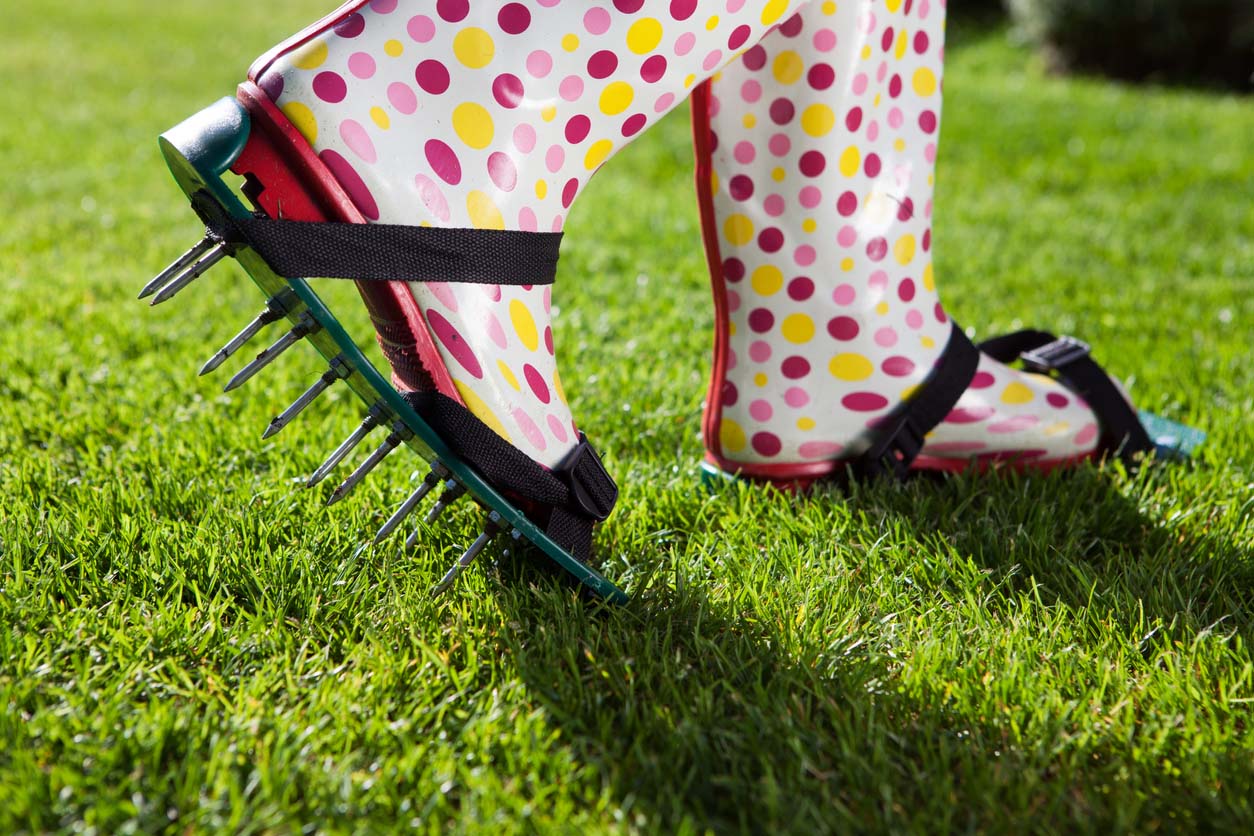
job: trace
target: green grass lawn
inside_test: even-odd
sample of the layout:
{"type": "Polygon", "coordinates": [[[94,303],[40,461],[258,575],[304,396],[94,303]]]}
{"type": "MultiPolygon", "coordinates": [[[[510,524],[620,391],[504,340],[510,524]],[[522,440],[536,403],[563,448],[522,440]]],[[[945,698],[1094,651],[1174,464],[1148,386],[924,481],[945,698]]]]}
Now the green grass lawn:
{"type": "MultiPolygon", "coordinates": [[[[134,300],[140,284],[196,238],[199,228],[158,157],[155,135],[233,88],[252,58],[327,6],[314,2],[179,4],[55,0],[8,9],[0,47],[0,662],[0,832],[294,832],[314,822],[328,830],[665,831],[1023,830],[1100,831],[1254,830],[1254,370],[1254,101],[1051,79],[999,29],[958,26],[952,36],[937,218],[938,274],[950,309],[984,335],[1025,324],[1078,333],[1129,383],[1140,405],[1207,430],[1212,440],[1194,463],[1127,475],[1110,467],[1054,476],[963,477],[792,497],[746,486],[711,495],[698,486],[699,416],[709,358],[711,319],[683,113],[671,117],[599,176],[570,221],[559,283],[557,339],[573,404],[623,488],[619,509],[597,537],[609,573],[634,593],[631,605],[607,611],[550,582],[508,587],[476,568],[447,600],[432,602],[426,590],[474,534],[475,511],[461,508],[414,553],[361,545],[406,493],[416,461],[396,455],[358,495],[331,510],[296,484],[360,418],[344,392],[273,440],[258,441],[271,417],[314,378],[314,352],[290,358],[230,397],[195,370],[262,302],[239,268],[223,268],[155,312],[134,300]]],[[[353,311],[351,288],[327,291],[353,311]]]]}

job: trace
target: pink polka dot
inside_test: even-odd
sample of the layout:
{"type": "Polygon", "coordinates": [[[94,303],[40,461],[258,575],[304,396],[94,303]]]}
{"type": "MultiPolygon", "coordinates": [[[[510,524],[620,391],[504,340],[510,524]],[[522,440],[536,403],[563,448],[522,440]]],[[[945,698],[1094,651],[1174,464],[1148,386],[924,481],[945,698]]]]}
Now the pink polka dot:
{"type": "Polygon", "coordinates": [[[530,153],[534,148],[536,144],[537,138],[535,129],[531,125],[525,124],[521,124],[516,126],[513,132],[513,141],[516,148],[523,153],[530,153]]]}
{"type": "Polygon", "coordinates": [[[550,54],[543,50],[536,50],[529,54],[526,60],[526,67],[529,74],[536,78],[546,78],[552,70],[553,66],[553,60],[550,54]]]}
{"type": "Polygon", "coordinates": [[[763,202],[764,211],[771,217],[780,217],[786,212],[786,203],[782,196],[775,194],[770,194],[763,202]]]}
{"type": "Polygon", "coordinates": [[[519,229],[523,231],[532,232],[537,232],[539,228],[536,213],[529,207],[523,207],[519,212],[518,221],[519,229]]]}
{"type": "Polygon", "coordinates": [[[761,84],[755,80],[748,80],[742,86],[740,92],[742,99],[748,103],[755,103],[761,98],[762,92],[761,84]]]}
{"type": "Polygon", "coordinates": [[[570,436],[562,421],[555,416],[549,414],[547,421],[550,430],[552,434],[560,443],[565,444],[569,442],[570,436]]]}
{"type": "Polygon", "coordinates": [[[838,233],[837,238],[838,243],[843,247],[852,247],[857,241],[857,233],[855,228],[849,224],[841,228],[838,233]]]}
{"type": "Polygon", "coordinates": [[[377,160],[377,154],[374,146],[365,128],[355,121],[350,119],[340,123],[340,135],[345,144],[359,157],[368,164],[374,164],[377,160]]]}
{"type": "Polygon", "coordinates": [[[982,407],[977,407],[955,408],[945,419],[945,423],[964,424],[978,423],[985,420],[997,413],[995,409],[991,407],[984,406],[982,407]]]}
{"type": "Polygon", "coordinates": [[[778,157],[786,156],[790,151],[792,143],[787,134],[781,133],[776,133],[769,138],[768,145],[769,149],[772,154],[778,157]]]}
{"type": "Polygon", "coordinates": [[[875,332],[874,339],[877,345],[886,348],[890,348],[894,346],[898,343],[899,338],[896,330],[890,327],[884,327],[875,332]]]}
{"type": "Polygon", "coordinates": [[[773,408],[769,402],[765,400],[756,400],[750,404],[749,413],[754,420],[764,423],[771,420],[774,413],[773,408]]]}
{"type": "Polygon", "coordinates": [[[716,49],[708,53],[704,59],[702,65],[703,69],[707,72],[712,71],[719,66],[723,56],[722,51],[716,49]]]}
{"type": "Polygon", "coordinates": [[[889,111],[888,120],[889,126],[895,130],[900,128],[905,120],[902,112],[898,107],[894,107],[889,111]]]}
{"type": "Polygon", "coordinates": [[[888,276],[886,272],[882,270],[876,270],[868,279],[868,285],[871,289],[882,293],[887,287],[888,281],[888,276]]]}
{"type": "Polygon", "coordinates": [[[517,185],[518,177],[517,167],[509,155],[502,152],[495,152],[489,156],[488,163],[489,176],[498,189],[504,192],[512,192],[517,185]]]}
{"type": "Polygon", "coordinates": [[[415,177],[415,182],[419,197],[434,217],[443,222],[447,222],[452,218],[447,201],[437,184],[426,176],[420,174],[415,177]]]}
{"type": "Polygon", "coordinates": [[[861,95],[865,93],[869,83],[869,80],[865,73],[858,73],[854,78],[852,86],[853,92],[857,95],[861,95]]]}
{"type": "Polygon", "coordinates": [[[740,309],[742,301],[739,293],[733,290],[728,290],[726,293],[729,310],[729,312],[734,313],[740,309]]]}
{"type": "Polygon", "coordinates": [[[409,85],[399,82],[393,82],[387,89],[388,100],[397,111],[406,115],[411,115],[417,110],[418,104],[416,95],[409,85]]]}
{"type": "Polygon", "coordinates": [[[807,245],[800,245],[794,252],[794,261],[798,266],[805,267],[811,266],[817,260],[817,253],[814,247],[807,245]]]}
{"type": "Polygon", "coordinates": [[[760,363],[764,363],[769,361],[772,355],[772,348],[768,342],[761,340],[752,342],[749,348],[749,355],[754,362],[760,363]]]}
{"type": "Polygon", "coordinates": [[[653,110],[657,113],[662,113],[672,107],[676,100],[674,93],[665,93],[656,100],[653,110]]]}
{"type": "Polygon", "coordinates": [[[424,284],[444,307],[453,312],[457,312],[459,306],[455,295],[449,284],[441,282],[431,282],[424,284]]]}
{"type": "Polygon", "coordinates": [[[1028,429],[1037,425],[1041,421],[1036,415],[1019,415],[1011,418],[1007,420],[991,424],[986,428],[989,433],[1004,434],[1019,432],[1028,429]]]}
{"type": "Polygon", "coordinates": [[[751,142],[745,141],[737,143],[734,149],[733,154],[738,163],[747,164],[752,163],[756,156],[756,150],[751,142]]]}
{"type": "Polygon", "coordinates": [[[690,32],[684,32],[676,41],[674,47],[675,54],[682,57],[690,53],[696,44],[696,38],[694,34],[690,32]]]}
{"type": "Polygon", "coordinates": [[[541,450],[547,449],[547,442],[542,432],[530,416],[522,408],[513,410],[512,415],[517,425],[524,435],[533,446],[541,450]]]}
{"type": "Polygon", "coordinates": [[[348,67],[351,73],[356,77],[363,80],[373,77],[377,69],[374,58],[368,54],[363,52],[358,52],[351,55],[348,60],[348,67]]]}
{"type": "Polygon", "coordinates": [[[1099,429],[1096,423],[1091,423],[1086,426],[1075,436],[1074,443],[1078,446],[1086,446],[1095,441],[1099,434],[1099,429]]]}
{"type": "Polygon", "coordinates": [[[828,52],[835,48],[837,41],[837,36],[835,32],[830,29],[825,28],[816,32],[813,38],[813,44],[816,50],[820,52],[828,52]]]}
{"type": "Polygon", "coordinates": [[[565,150],[561,145],[555,144],[550,147],[546,153],[546,166],[551,173],[557,173],[563,166],[565,159],[565,150]]]}
{"type": "Polygon", "coordinates": [[[791,387],[784,393],[784,400],[791,408],[800,408],[804,407],[810,403],[810,395],[806,390],[800,387],[791,387]]]}
{"type": "Polygon", "coordinates": [[[589,34],[596,35],[603,35],[608,31],[611,25],[611,17],[608,11],[599,7],[591,9],[584,15],[583,22],[585,29],[589,34]]]}
{"type": "Polygon", "coordinates": [[[393,13],[397,6],[397,0],[372,0],[370,6],[373,11],[381,15],[393,13]]]}
{"type": "Polygon", "coordinates": [[[924,325],[924,318],[921,312],[916,309],[912,309],[907,314],[906,319],[906,323],[911,329],[918,330],[924,325]]]}
{"type": "Polygon", "coordinates": [[[804,442],[799,446],[798,451],[801,456],[806,459],[824,459],[838,457],[843,450],[843,446],[840,443],[820,441],[804,442]]]}
{"type": "Polygon", "coordinates": [[[846,306],[852,304],[856,298],[856,291],[853,286],[846,284],[841,284],[834,289],[832,297],[834,302],[839,305],[846,306]]]}
{"type": "Polygon", "coordinates": [[[822,200],[822,194],[821,190],[813,186],[807,186],[801,190],[798,197],[799,201],[803,207],[812,209],[818,206],[822,200]]]}
{"type": "Polygon", "coordinates": [[[566,102],[573,102],[577,100],[582,96],[584,89],[584,83],[582,78],[577,75],[569,75],[562,80],[559,86],[559,94],[566,102]]]}
{"type": "Polygon", "coordinates": [[[407,24],[407,31],[411,38],[416,42],[425,44],[432,40],[435,34],[435,25],[431,18],[424,15],[419,15],[410,19],[407,24]]]}
{"type": "Polygon", "coordinates": [[[486,332],[493,343],[502,349],[507,348],[508,343],[506,334],[498,318],[490,311],[485,313],[484,323],[486,332]]]}

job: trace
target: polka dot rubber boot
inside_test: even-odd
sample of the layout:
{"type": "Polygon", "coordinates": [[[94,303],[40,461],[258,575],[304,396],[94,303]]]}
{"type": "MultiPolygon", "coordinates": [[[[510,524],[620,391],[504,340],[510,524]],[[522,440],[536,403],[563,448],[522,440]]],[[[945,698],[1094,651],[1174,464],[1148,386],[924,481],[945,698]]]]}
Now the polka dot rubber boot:
{"type": "MultiPolygon", "coordinates": [[[[779,481],[805,481],[845,469],[842,462],[866,449],[879,423],[913,394],[939,360],[953,326],[937,295],[931,227],[935,163],[940,120],[945,4],[936,0],[843,0],[811,3],[772,32],[693,96],[700,200],[718,313],[714,373],[703,425],[709,460],[724,471],[779,481]]],[[[1086,403],[1051,377],[1017,371],[983,354],[971,385],[948,416],[929,433],[914,468],[955,470],[1000,460],[1046,468],[1090,457],[1098,446],[1099,425],[1086,403]]]]}
{"type": "MultiPolygon", "coordinates": [[[[471,3],[466,0],[375,0],[351,5],[260,59],[249,74],[257,92],[306,142],[316,162],[347,194],[357,215],[367,222],[559,232],[581,188],[614,154],[685,97],[690,90],[802,4],[777,0],[739,0],[699,5],[695,0],[617,0],[600,4],[536,0],[532,2],[471,3]]],[[[546,467],[562,461],[579,439],[556,367],[550,287],[417,283],[406,286],[376,319],[381,341],[403,389],[433,387],[462,403],[504,439],[546,467]]]]}

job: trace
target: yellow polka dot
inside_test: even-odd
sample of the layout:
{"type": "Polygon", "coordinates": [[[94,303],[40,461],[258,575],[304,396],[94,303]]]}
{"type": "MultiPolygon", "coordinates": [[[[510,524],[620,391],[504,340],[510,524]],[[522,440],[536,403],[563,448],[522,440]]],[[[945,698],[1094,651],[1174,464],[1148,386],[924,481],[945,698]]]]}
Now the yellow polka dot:
{"type": "Polygon", "coordinates": [[[740,214],[732,214],[724,224],[724,234],[728,241],[735,246],[744,246],[752,240],[754,233],[754,227],[752,222],[747,216],[740,214]]]}
{"type": "Polygon", "coordinates": [[[754,380],[755,385],[759,387],[764,387],[768,384],[769,380],[768,376],[764,373],[759,373],[755,375],[754,380]]]}
{"type": "Polygon", "coordinates": [[[786,50],[778,55],[773,64],[773,73],[776,80],[782,84],[793,84],[801,78],[804,72],[804,62],[796,51],[786,50]]]}
{"type": "Polygon", "coordinates": [[[283,113],[298,131],[311,145],[316,142],[319,132],[317,121],[315,116],[310,108],[299,102],[293,101],[287,103],[280,108],[283,113]]]}
{"type": "Polygon", "coordinates": [[[716,14],[706,20],[705,27],[707,31],[712,31],[718,27],[719,22],[719,18],[716,14]]]}
{"type": "Polygon", "coordinates": [[[543,121],[547,122],[551,122],[556,118],[557,112],[556,106],[551,105],[543,108],[541,114],[543,121]]]}
{"type": "Polygon", "coordinates": [[[920,343],[924,348],[931,349],[936,347],[936,343],[935,339],[929,336],[922,336],[920,339],[920,343]]]}
{"type": "Polygon", "coordinates": [[[663,34],[663,25],[655,18],[642,18],[632,25],[628,31],[627,38],[627,46],[633,53],[643,55],[651,52],[660,44],[663,34]]]}
{"type": "Polygon", "coordinates": [[[930,68],[924,67],[919,69],[914,73],[912,82],[915,92],[922,97],[927,97],[932,95],[936,92],[937,86],[937,80],[935,75],[930,68]]]}
{"type": "Polygon", "coordinates": [[[534,319],[529,309],[521,300],[516,299],[510,302],[509,310],[510,318],[516,333],[523,345],[530,351],[536,351],[539,345],[539,333],[534,319]]]}
{"type": "Polygon", "coordinates": [[[771,177],[777,182],[782,182],[786,177],[786,170],[781,167],[777,167],[772,170],[771,177]]]}
{"type": "Polygon", "coordinates": [[[580,41],[577,35],[573,34],[567,34],[562,38],[561,45],[563,49],[568,52],[573,52],[578,49],[580,41]]]}
{"type": "Polygon", "coordinates": [[[809,105],[803,113],[801,120],[802,129],[812,137],[822,137],[831,131],[835,124],[835,116],[830,107],[822,103],[809,105]]]}
{"type": "Polygon", "coordinates": [[[930,262],[924,269],[922,276],[922,281],[924,288],[928,291],[935,291],[935,285],[933,265],[930,262]]]}
{"type": "Polygon", "coordinates": [[[764,7],[761,17],[762,24],[767,25],[771,25],[780,19],[787,10],[789,6],[789,0],[769,0],[764,7]]]}
{"type": "Polygon", "coordinates": [[[874,366],[868,358],[860,354],[852,353],[842,353],[833,357],[829,364],[829,370],[832,375],[840,380],[851,382],[861,381],[871,377],[874,371],[874,366]]]}
{"type": "Polygon", "coordinates": [[[376,106],[371,108],[370,115],[373,122],[382,130],[388,130],[390,127],[390,118],[386,112],[381,108],[376,106]]]}
{"type": "Polygon", "coordinates": [[[883,316],[888,314],[890,310],[890,305],[886,302],[881,302],[876,306],[875,310],[877,314],[883,316]]]}
{"type": "Polygon", "coordinates": [[[457,106],[453,112],[452,121],[455,132],[464,143],[472,148],[479,149],[487,148],[493,140],[494,134],[494,127],[490,114],[483,106],[473,102],[466,102],[457,106]]]}
{"type": "Polygon", "coordinates": [[[1035,399],[1035,394],[1031,388],[1020,382],[1016,381],[1009,384],[1002,393],[1001,397],[1001,401],[1006,404],[1013,405],[1018,405],[1030,403],[1035,399]]]}
{"type": "Polygon", "coordinates": [[[517,378],[503,360],[498,360],[497,363],[499,372],[502,378],[516,391],[521,391],[521,387],[517,378]]]}
{"type": "Polygon", "coordinates": [[[903,28],[899,33],[895,47],[895,57],[900,60],[904,57],[908,47],[909,40],[907,31],[903,28]]]}
{"type": "Polygon", "coordinates": [[[460,62],[468,68],[475,69],[487,66],[493,59],[495,52],[495,44],[487,31],[478,27],[467,27],[456,34],[453,41],[453,47],[455,55],[460,62]]]}
{"type": "Polygon", "coordinates": [[[871,58],[872,54],[872,50],[870,46],[864,46],[861,51],[860,56],[862,60],[867,60],[871,58]]]}
{"type": "Polygon", "coordinates": [[[329,52],[326,42],[319,41],[310,43],[300,48],[293,54],[292,59],[295,66],[300,69],[305,70],[317,69],[325,63],[329,52]]]}
{"type": "Polygon", "coordinates": [[[803,230],[807,233],[814,233],[817,228],[817,223],[815,219],[811,218],[808,218],[803,221],[802,226],[803,230]]]}
{"type": "Polygon", "coordinates": [[[762,296],[770,296],[778,292],[783,287],[784,277],[780,269],[772,265],[763,265],[754,270],[751,277],[751,283],[755,291],[762,296]]]}
{"type": "Polygon", "coordinates": [[[548,190],[548,185],[546,180],[538,180],[535,185],[535,192],[538,199],[543,200],[546,198],[548,190]]]}
{"type": "Polygon", "coordinates": [[[889,12],[894,13],[900,9],[902,0],[886,0],[885,6],[889,12]]]}
{"type": "Polygon", "coordinates": [[[496,433],[512,445],[512,439],[499,419],[487,404],[469,387],[454,379],[454,384],[462,400],[470,412],[486,424],[496,433]]]}
{"type": "Polygon", "coordinates": [[[601,112],[607,115],[616,115],[621,113],[629,107],[634,99],[634,91],[629,83],[618,81],[607,85],[601,95],[599,104],[601,112]]]}
{"type": "Polygon", "coordinates": [[[717,193],[721,182],[717,172],[712,171],[710,176],[711,184],[711,193],[717,193]]]}
{"type": "Polygon", "coordinates": [[[688,74],[684,80],[684,87],[689,88],[695,83],[696,79],[695,74],[688,74]]]}
{"type": "Polygon", "coordinates": [[[752,114],[746,114],[742,121],[743,127],[747,129],[752,129],[756,124],[756,117],[752,114]]]}
{"type": "Polygon", "coordinates": [[[784,319],[781,330],[785,339],[796,344],[803,344],[812,340],[815,334],[815,326],[813,321],[808,315],[799,313],[790,315],[784,319]]]}
{"type": "Polygon", "coordinates": [[[846,177],[852,177],[856,175],[861,165],[861,157],[859,149],[855,146],[851,145],[841,154],[839,161],[839,167],[842,174],[846,177]]]}
{"type": "Polygon", "coordinates": [[[1071,426],[1069,422],[1061,421],[1052,424],[1044,428],[1043,432],[1048,438],[1070,432],[1071,426]]]}
{"type": "Polygon", "coordinates": [[[906,142],[902,139],[899,138],[894,141],[894,149],[899,152],[904,152],[906,148],[906,142]]]}
{"type": "Polygon", "coordinates": [[[743,429],[733,421],[725,418],[720,421],[719,437],[720,445],[725,452],[739,452],[747,446],[747,437],[743,429]]]}
{"type": "Polygon", "coordinates": [[[560,376],[556,370],[554,370],[553,385],[555,391],[560,401],[564,404],[568,404],[568,400],[560,376]]]}
{"type": "Polygon", "coordinates": [[[404,45],[398,40],[392,39],[385,42],[384,46],[384,50],[387,55],[391,57],[398,57],[402,55],[404,51],[404,45]]]}
{"type": "Polygon", "coordinates": [[[913,384],[915,385],[908,386],[900,392],[900,396],[901,400],[906,401],[911,400],[921,389],[921,384],[913,384]]]}
{"type": "Polygon", "coordinates": [[[913,261],[916,251],[916,241],[913,235],[907,234],[898,239],[893,248],[894,257],[899,264],[903,266],[909,265],[913,261]]]}
{"type": "Polygon", "coordinates": [[[824,15],[830,16],[836,14],[837,6],[835,2],[824,2],[821,7],[821,10],[824,15]]]}
{"type": "Polygon", "coordinates": [[[467,196],[466,201],[467,209],[472,225],[478,229],[504,229],[504,220],[502,214],[489,195],[481,191],[473,190],[467,196]]]}
{"type": "Polygon", "coordinates": [[[613,142],[607,139],[603,139],[593,144],[589,149],[585,158],[585,168],[590,171],[599,167],[608,157],[613,150],[613,142]]]}
{"type": "Polygon", "coordinates": [[[797,421],[797,428],[802,431],[807,432],[813,430],[817,425],[815,420],[810,418],[802,418],[797,421]]]}
{"type": "Polygon", "coordinates": [[[846,257],[841,262],[840,267],[843,272],[849,272],[853,270],[855,266],[855,262],[852,258],[846,257]]]}

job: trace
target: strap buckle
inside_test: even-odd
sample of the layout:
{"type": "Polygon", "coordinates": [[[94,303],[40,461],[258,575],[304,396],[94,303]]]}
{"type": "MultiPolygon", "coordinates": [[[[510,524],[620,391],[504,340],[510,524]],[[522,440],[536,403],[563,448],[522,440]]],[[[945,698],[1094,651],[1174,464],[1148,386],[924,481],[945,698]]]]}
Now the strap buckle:
{"type": "Polygon", "coordinates": [[[926,432],[919,429],[908,413],[891,420],[888,424],[889,429],[865,452],[857,458],[854,470],[859,477],[870,479],[886,476],[891,476],[899,480],[905,479],[913,462],[924,447],[926,432]]]}
{"type": "Polygon", "coordinates": [[[568,455],[554,472],[566,481],[570,489],[572,503],[586,516],[599,522],[608,518],[618,498],[618,487],[604,466],[599,455],[584,434],[580,432],[580,443],[568,455]]]}
{"type": "Polygon", "coordinates": [[[1020,358],[1028,371],[1038,373],[1063,370],[1067,366],[1090,355],[1090,345],[1071,336],[1062,336],[1045,345],[1020,353],[1020,358]]]}

